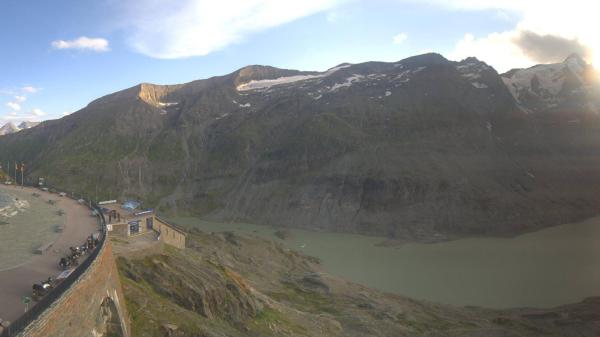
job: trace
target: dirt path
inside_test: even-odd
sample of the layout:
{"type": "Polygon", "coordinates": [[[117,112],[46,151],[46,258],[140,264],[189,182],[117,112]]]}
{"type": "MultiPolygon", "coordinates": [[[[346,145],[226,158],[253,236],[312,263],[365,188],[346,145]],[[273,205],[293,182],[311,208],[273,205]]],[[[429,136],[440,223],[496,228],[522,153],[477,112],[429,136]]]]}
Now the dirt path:
{"type": "Polygon", "coordinates": [[[59,259],[68,253],[69,247],[83,244],[88,236],[98,231],[98,220],[92,216],[88,206],[82,205],[71,199],[35,189],[2,185],[0,189],[9,191],[14,190],[39,193],[41,199],[46,200],[52,199],[57,201],[56,207],[65,211],[65,226],[63,231],[54,242],[52,247],[43,255],[37,255],[16,268],[0,271],[0,319],[13,321],[23,313],[24,307],[21,301],[23,296],[31,296],[31,288],[33,284],[41,281],[50,276],[55,277],[61,272],[58,266],[59,259]]]}

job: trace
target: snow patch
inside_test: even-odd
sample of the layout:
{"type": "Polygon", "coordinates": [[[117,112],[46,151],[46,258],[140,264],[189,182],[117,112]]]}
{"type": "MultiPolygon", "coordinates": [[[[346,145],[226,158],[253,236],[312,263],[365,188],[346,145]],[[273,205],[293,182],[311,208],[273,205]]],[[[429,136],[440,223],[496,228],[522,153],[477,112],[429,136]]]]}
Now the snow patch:
{"type": "Polygon", "coordinates": [[[159,106],[166,107],[175,106],[173,105],[177,105],[180,103],[178,102],[158,102],[159,106]]]}
{"type": "Polygon", "coordinates": [[[354,74],[353,75],[349,77],[342,83],[337,83],[332,86],[329,92],[333,92],[341,88],[348,87],[350,87],[354,82],[358,82],[363,79],[365,78],[365,75],[354,74]]]}
{"type": "Polygon", "coordinates": [[[461,76],[468,79],[476,79],[481,78],[481,75],[477,73],[462,73],[461,76]]]}
{"type": "Polygon", "coordinates": [[[237,102],[236,100],[232,100],[233,103],[238,105],[239,107],[246,108],[251,107],[251,104],[249,103],[242,104],[237,102]]]}
{"type": "Polygon", "coordinates": [[[341,69],[347,68],[351,66],[350,64],[347,64],[336,67],[330,69],[323,73],[314,75],[298,75],[276,78],[277,79],[252,80],[248,83],[240,84],[237,88],[238,91],[245,91],[252,90],[269,88],[272,86],[291,83],[308,80],[317,79],[329,76],[337,71],[341,69]]]}
{"type": "Polygon", "coordinates": [[[503,81],[508,88],[515,99],[519,100],[522,92],[530,93],[546,100],[553,100],[562,90],[566,79],[569,74],[574,74],[582,86],[585,82],[583,75],[585,70],[583,65],[578,62],[575,58],[571,58],[562,63],[540,65],[525,69],[517,70],[510,78],[502,77],[503,81]]]}
{"type": "Polygon", "coordinates": [[[215,120],[219,120],[224,118],[230,115],[229,113],[224,113],[223,115],[216,117],[215,116],[215,120]]]}
{"type": "Polygon", "coordinates": [[[387,97],[393,94],[392,93],[391,91],[386,91],[385,94],[386,98],[387,97]]]}
{"type": "Polygon", "coordinates": [[[397,80],[403,83],[409,82],[410,80],[410,76],[408,75],[412,72],[409,70],[405,70],[394,78],[394,80],[397,80]]]}
{"type": "Polygon", "coordinates": [[[470,83],[476,88],[481,89],[484,89],[489,87],[485,84],[480,82],[474,82],[470,83]]]}

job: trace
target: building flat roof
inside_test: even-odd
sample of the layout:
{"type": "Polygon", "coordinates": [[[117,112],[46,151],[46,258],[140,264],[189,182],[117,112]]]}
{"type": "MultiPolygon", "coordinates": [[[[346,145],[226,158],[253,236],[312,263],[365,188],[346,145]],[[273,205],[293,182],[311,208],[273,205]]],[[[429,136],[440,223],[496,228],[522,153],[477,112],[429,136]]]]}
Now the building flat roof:
{"type": "Polygon", "coordinates": [[[141,219],[146,217],[147,215],[154,214],[154,209],[135,209],[131,210],[122,207],[122,204],[116,203],[106,204],[100,205],[101,208],[110,211],[116,211],[121,217],[121,221],[126,221],[136,219],[141,219]]]}

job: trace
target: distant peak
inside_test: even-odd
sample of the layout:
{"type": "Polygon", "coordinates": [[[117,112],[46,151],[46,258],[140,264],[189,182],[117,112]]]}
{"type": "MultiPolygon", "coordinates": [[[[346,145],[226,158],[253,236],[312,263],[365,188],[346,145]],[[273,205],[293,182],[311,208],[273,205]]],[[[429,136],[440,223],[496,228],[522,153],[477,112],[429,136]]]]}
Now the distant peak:
{"type": "Polygon", "coordinates": [[[411,64],[427,66],[428,65],[447,64],[449,61],[445,57],[440,54],[436,53],[427,53],[425,54],[417,55],[405,59],[399,62],[406,64],[411,64]]]}
{"type": "Polygon", "coordinates": [[[585,63],[585,60],[577,53],[572,53],[566,58],[564,62],[566,63],[574,61],[582,63],[585,63]]]}
{"type": "Polygon", "coordinates": [[[475,57],[471,56],[472,57],[468,57],[461,61],[460,63],[484,63],[484,62],[475,57]]]}
{"type": "Polygon", "coordinates": [[[0,129],[0,135],[4,135],[16,132],[21,130],[12,122],[7,122],[7,123],[3,125],[0,129]]]}
{"type": "Polygon", "coordinates": [[[270,66],[256,65],[251,65],[242,68],[237,71],[234,80],[234,85],[238,86],[238,85],[252,81],[264,80],[269,79],[275,79],[280,77],[297,75],[304,74],[310,72],[303,72],[295,70],[282,69],[270,66]]]}
{"type": "Polygon", "coordinates": [[[265,71],[276,70],[280,70],[280,69],[275,67],[264,65],[249,65],[239,69],[240,74],[241,73],[249,73],[265,71]]]}
{"type": "Polygon", "coordinates": [[[17,127],[20,129],[27,129],[38,125],[41,122],[27,121],[22,121],[17,127]]]}

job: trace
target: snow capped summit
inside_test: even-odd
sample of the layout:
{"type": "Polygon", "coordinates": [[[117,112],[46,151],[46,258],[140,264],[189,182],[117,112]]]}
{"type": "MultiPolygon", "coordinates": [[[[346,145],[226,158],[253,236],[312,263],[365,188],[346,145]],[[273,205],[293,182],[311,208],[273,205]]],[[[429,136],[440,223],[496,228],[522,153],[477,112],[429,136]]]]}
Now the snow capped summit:
{"type": "Polygon", "coordinates": [[[0,129],[0,136],[9,134],[33,127],[39,124],[39,122],[23,121],[18,126],[11,122],[9,122],[3,125],[0,129]]]}
{"type": "Polygon", "coordinates": [[[587,64],[583,58],[578,54],[577,53],[573,53],[565,59],[564,63],[572,70],[578,72],[582,73],[588,65],[587,64]]]}
{"type": "Polygon", "coordinates": [[[27,121],[23,121],[17,126],[19,130],[28,129],[37,126],[40,122],[27,121]]]}
{"type": "MultiPolygon", "coordinates": [[[[578,54],[572,54],[561,63],[537,65],[526,69],[514,69],[502,75],[502,79],[518,103],[532,111],[537,111],[549,109],[558,110],[564,110],[570,108],[575,100],[579,102],[591,99],[597,102],[592,96],[598,97],[598,91],[591,89],[599,84],[594,82],[590,75],[594,70],[578,54]]],[[[585,103],[591,110],[597,113],[599,107],[585,103]]]]}
{"type": "Polygon", "coordinates": [[[14,123],[10,122],[8,122],[0,128],[0,136],[9,134],[20,131],[20,130],[14,123]]]}

